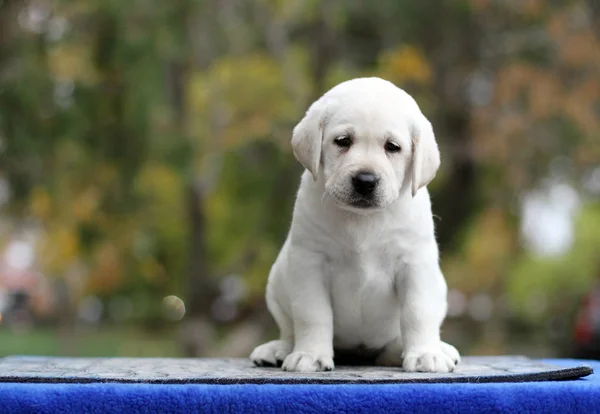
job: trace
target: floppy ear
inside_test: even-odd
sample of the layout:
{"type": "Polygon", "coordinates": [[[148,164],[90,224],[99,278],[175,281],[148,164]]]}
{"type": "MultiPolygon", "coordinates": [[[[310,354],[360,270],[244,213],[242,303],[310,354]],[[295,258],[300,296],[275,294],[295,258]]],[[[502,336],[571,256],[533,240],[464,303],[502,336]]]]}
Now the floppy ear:
{"type": "Polygon", "coordinates": [[[419,114],[417,120],[413,125],[412,130],[412,196],[414,197],[419,189],[425,186],[433,180],[440,165],[440,155],[431,123],[426,119],[424,115],[419,114]]]}
{"type": "Polygon", "coordinates": [[[321,150],[323,138],[323,132],[325,120],[324,106],[321,98],[312,104],[307,111],[305,116],[297,125],[294,129],[291,143],[294,155],[297,159],[306,169],[310,171],[315,181],[318,177],[321,158],[321,150]]]}

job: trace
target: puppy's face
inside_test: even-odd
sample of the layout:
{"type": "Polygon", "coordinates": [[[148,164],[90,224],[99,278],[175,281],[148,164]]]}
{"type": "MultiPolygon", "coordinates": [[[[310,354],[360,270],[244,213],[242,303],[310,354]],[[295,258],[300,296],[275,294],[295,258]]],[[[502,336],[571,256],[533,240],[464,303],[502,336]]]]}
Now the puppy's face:
{"type": "Polygon", "coordinates": [[[366,100],[357,100],[340,106],[331,101],[329,108],[332,112],[323,131],[323,136],[321,162],[326,194],[338,205],[344,208],[354,210],[376,210],[384,208],[396,200],[405,182],[405,178],[411,159],[411,144],[409,124],[398,113],[383,102],[370,102],[366,100]]]}
{"type": "Polygon", "coordinates": [[[333,88],[311,106],[303,120],[294,129],[292,144],[296,157],[312,174],[315,180],[320,178],[324,181],[325,194],[339,206],[345,209],[363,213],[383,209],[398,199],[402,192],[411,189],[413,196],[434,177],[439,165],[439,154],[431,126],[419,109],[415,101],[406,93],[389,82],[376,78],[361,78],[345,82],[333,88]]]}

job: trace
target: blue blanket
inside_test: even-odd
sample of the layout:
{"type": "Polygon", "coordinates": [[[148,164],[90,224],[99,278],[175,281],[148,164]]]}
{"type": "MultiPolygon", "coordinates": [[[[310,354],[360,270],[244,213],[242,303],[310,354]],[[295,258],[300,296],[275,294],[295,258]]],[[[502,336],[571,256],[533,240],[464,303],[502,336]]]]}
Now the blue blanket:
{"type": "MultiPolygon", "coordinates": [[[[84,384],[41,384],[9,383],[0,384],[0,413],[54,413],[59,412],[78,413],[111,412],[119,413],[160,412],[268,413],[272,412],[333,413],[343,412],[384,413],[401,412],[417,413],[438,412],[472,413],[487,412],[524,413],[539,412],[568,413],[600,413],[600,362],[584,361],[595,370],[594,374],[580,380],[519,383],[454,384],[308,385],[179,385],[100,383],[84,384]]],[[[583,361],[563,360],[547,360],[552,364],[564,366],[576,365],[583,361]]]]}

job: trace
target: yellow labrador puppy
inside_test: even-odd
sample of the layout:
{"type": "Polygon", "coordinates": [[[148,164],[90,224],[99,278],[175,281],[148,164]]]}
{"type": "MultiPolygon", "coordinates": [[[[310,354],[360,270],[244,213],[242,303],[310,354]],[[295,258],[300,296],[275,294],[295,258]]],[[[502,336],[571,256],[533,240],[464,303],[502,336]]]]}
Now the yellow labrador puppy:
{"type": "Polygon", "coordinates": [[[411,96],[388,81],[377,78],[358,78],[337,85],[312,104],[305,116],[293,131],[292,145],[295,156],[306,169],[302,177],[289,234],[270,272],[266,295],[267,305],[280,330],[280,339],[258,346],[249,357],[257,366],[280,365],[287,371],[311,372],[334,369],[333,357],[349,356],[369,360],[376,364],[401,366],[405,371],[451,372],[460,358],[455,347],[440,341],[440,328],[447,311],[447,287],[440,268],[429,194],[425,186],[433,179],[440,164],[440,156],[431,125],[411,96]]]}

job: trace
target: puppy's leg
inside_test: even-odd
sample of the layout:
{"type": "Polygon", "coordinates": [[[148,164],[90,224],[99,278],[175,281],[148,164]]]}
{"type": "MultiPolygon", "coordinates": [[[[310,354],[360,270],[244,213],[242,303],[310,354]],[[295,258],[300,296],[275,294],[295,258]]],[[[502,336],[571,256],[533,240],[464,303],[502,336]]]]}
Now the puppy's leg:
{"type": "Polygon", "coordinates": [[[410,372],[449,372],[454,370],[455,362],[458,358],[458,353],[443,344],[440,339],[440,328],[446,313],[446,285],[436,260],[422,260],[408,265],[402,281],[401,316],[401,328],[403,343],[403,370],[410,372]]]}
{"type": "Polygon", "coordinates": [[[286,282],[289,295],[293,323],[294,339],[294,351],[285,358],[282,368],[287,371],[310,372],[332,370],[334,366],[333,361],[333,317],[330,298],[325,285],[322,273],[323,260],[320,256],[294,248],[294,254],[289,257],[288,273],[286,282]]]}
{"type": "MultiPolygon", "coordinates": [[[[273,285],[278,278],[274,275],[270,275],[270,282],[267,287],[266,298],[267,307],[274,319],[280,331],[280,339],[268,342],[255,348],[250,357],[254,364],[258,366],[281,366],[284,360],[291,352],[293,348],[293,327],[291,318],[287,315],[277,301],[277,297],[274,293],[273,285]]],[[[274,267],[274,272],[278,271],[274,267]]]]}

